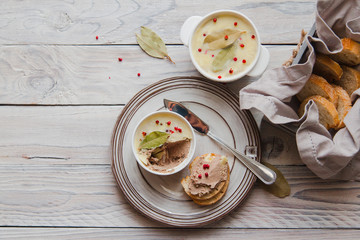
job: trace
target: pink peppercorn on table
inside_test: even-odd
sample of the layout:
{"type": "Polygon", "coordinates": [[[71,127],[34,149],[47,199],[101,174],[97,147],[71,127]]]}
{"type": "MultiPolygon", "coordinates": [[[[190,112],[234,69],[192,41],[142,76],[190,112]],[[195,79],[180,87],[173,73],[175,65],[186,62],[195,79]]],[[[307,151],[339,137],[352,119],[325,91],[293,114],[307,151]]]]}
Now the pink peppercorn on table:
{"type": "MultiPolygon", "coordinates": [[[[269,68],[279,67],[290,57],[299,40],[301,29],[309,31],[314,22],[316,4],[315,0],[273,1],[258,0],[230,1],[128,1],[124,0],[54,1],[35,0],[31,1],[2,1],[0,11],[0,200],[0,239],[240,239],[277,239],[281,238],[302,239],[356,239],[360,232],[360,182],[328,181],[318,178],[303,164],[298,154],[294,135],[283,131],[262,120],[262,115],[252,111],[254,119],[249,120],[251,128],[248,139],[261,145],[260,160],[269,162],[281,170],[291,186],[291,195],[285,198],[277,198],[263,189],[259,182],[250,176],[241,182],[245,190],[234,191],[235,198],[214,213],[214,217],[184,220],[184,215],[178,215],[179,208],[174,204],[174,216],[156,219],[157,215],[148,210],[146,204],[136,200],[146,196],[141,192],[134,192],[126,187],[114,170],[114,136],[118,136],[117,140],[126,139],[128,133],[116,132],[119,116],[134,96],[146,96],[146,89],[161,81],[175,91],[179,91],[171,84],[180,76],[191,80],[185,84],[194,84],[201,76],[191,62],[188,49],[180,41],[180,28],[187,18],[194,15],[203,16],[215,10],[226,9],[240,11],[249,17],[258,28],[262,44],[270,51],[269,68]],[[146,55],[137,44],[135,36],[140,30],[140,26],[145,26],[155,31],[166,43],[169,55],[176,64],[146,55]],[[256,127],[260,135],[252,135],[256,127]]],[[[240,89],[259,78],[245,77],[241,80],[218,87],[236,96],[240,89]]],[[[209,113],[222,107],[211,105],[209,113]]],[[[236,98],[218,98],[230,103],[236,98]]],[[[199,88],[188,85],[189,93],[199,88]]],[[[207,97],[218,96],[214,90],[207,97]]],[[[201,211],[194,206],[194,214],[201,211]]],[[[155,95],[162,91],[153,89],[155,95]]],[[[226,130],[235,123],[230,122],[226,130]]],[[[231,110],[237,112],[233,104],[231,110]]]]}

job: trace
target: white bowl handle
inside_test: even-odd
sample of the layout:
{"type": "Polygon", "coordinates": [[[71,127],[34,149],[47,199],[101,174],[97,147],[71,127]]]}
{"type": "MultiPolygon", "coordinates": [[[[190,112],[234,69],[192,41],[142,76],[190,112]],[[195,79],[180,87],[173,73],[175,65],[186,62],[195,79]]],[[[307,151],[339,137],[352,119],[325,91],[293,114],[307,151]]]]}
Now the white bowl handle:
{"type": "Polygon", "coordinates": [[[260,45],[260,54],[257,62],[250,72],[247,75],[251,77],[254,77],[259,76],[264,72],[268,65],[270,59],[270,55],[269,52],[264,46],[260,45]]]}
{"type": "Polygon", "coordinates": [[[201,21],[203,17],[197,16],[191,16],[193,17],[189,17],[183,24],[181,28],[180,35],[181,40],[185,46],[188,46],[191,35],[193,32],[197,24],[201,21]]]}

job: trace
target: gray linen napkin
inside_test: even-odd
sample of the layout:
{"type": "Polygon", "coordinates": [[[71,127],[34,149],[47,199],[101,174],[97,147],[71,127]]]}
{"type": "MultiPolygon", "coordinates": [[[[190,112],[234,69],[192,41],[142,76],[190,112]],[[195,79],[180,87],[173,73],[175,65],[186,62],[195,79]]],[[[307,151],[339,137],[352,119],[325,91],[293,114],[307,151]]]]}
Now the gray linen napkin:
{"type": "Polygon", "coordinates": [[[360,100],[356,101],[360,95],[360,88],[352,94],[353,107],[344,120],[346,127],[340,130],[333,136],[319,123],[317,106],[311,101],[307,104],[304,116],[300,120],[294,109],[290,107],[289,102],[302,88],[311,74],[315,59],[314,49],[325,54],[333,54],[342,50],[340,38],[347,37],[360,42],[360,0],[329,1],[319,0],[317,4],[316,27],[318,38],[307,36],[304,42],[309,47],[306,63],[293,65],[289,67],[281,67],[266,71],[259,80],[240,90],[240,109],[246,109],[255,108],[259,110],[274,124],[296,123],[300,125],[296,133],[297,146],[302,160],[315,174],[324,179],[360,180],[360,100]]]}

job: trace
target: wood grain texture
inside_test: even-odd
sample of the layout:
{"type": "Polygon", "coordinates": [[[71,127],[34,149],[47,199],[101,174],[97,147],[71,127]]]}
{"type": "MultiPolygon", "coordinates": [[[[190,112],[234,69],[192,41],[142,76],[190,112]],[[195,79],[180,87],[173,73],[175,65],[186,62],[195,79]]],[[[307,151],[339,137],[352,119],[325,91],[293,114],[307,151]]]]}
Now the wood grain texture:
{"type": "Polygon", "coordinates": [[[106,164],[110,164],[110,144],[113,128],[118,116],[123,108],[120,106],[109,106],[103,107],[99,106],[77,107],[66,106],[50,107],[0,106],[0,121],[2,124],[0,131],[0,164],[106,164]]]}
{"type": "MultiPolygon", "coordinates": [[[[126,202],[116,184],[109,165],[39,165],[0,165],[0,226],[18,226],[61,227],[65,226],[84,227],[166,227],[140,215],[126,202]]],[[[325,181],[315,177],[305,166],[278,166],[291,185],[291,195],[283,199],[279,199],[264,191],[257,183],[243,204],[219,222],[208,226],[212,228],[264,228],[268,229],[301,228],[348,228],[359,229],[360,213],[360,202],[358,195],[360,188],[360,182],[325,181]]]]}
{"type": "MultiPolygon", "coordinates": [[[[123,108],[122,106],[0,106],[0,121],[3,125],[0,128],[0,165],[17,164],[35,165],[40,164],[110,164],[110,143],[115,123],[123,108]]],[[[289,165],[302,164],[296,150],[295,139],[294,135],[286,135],[280,130],[273,127],[268,132],[265,128],[261,133],[261,136],[263,144],[262,151],[263,160],[276,164],[289,165]],[[277,142],[272,140],[277,138],[277,142]]],[[[261,118],[261,116],[256,116],[256,118],[261,118]]]]}
{"type": "Polygon", "coordinates": [[[0,9],[0,44],[132,44],[136,43],[134,35],[142,25],[149,27],[158,33],[167,44],[181,44],[179,36],[180,29],[184,21],[189,17],[195,15],[203,16],[215,10],[228,9],[240,11],[248,16],[258,28],[263,43],[291,44],[297,43],[301,29],[309,30],[314,22],[315,1],[311,0],[299,1],[291,1],[279,0],[270,2],[262,0],[224,1],[207,0],[195,1],[179,1],[158,0],[154,1],[148,0],[144,1],[110,0],[63,1],[59,0],[53,1],[38,0],[34,1],[18,1],[2,2],[0,9]],[[94,36],[100,36],[97,41],[94,36]]]}
{"type": "Polygon", "coordinates": [[[267,240],[290,239],[294,240],[307,239],[328,240],[335,239],[352,240],[359,235],[360,230],[347,230],[313,229],[309,230],[299,229],[293,229],[289,230],[285,229],[278,230],[258,229],[188,229],[185,230],[181,229],[148,229],[110,228],[106,229],[92,228],[11,228],[0,228],[0,238],[9,239],[15,239],[19,240],[26,239],[68,239],[127,239],[173,239],[177,240],[190,238],[195,239],[264,239],[265,235],[267,240]]]}
{"type": "MultiPolygon", "coordinates": [[[[29,104],[36,105],[40,104],[65,105],[92,104],[124,104],[139,91],[150,84],[165,78],[177,76],[183,76],[200,75],[191,62],[188,50],[185,46],[169,46],[169,54],[177,64],[173,64],[168,61],[147,56],[138,46],[30,46],[0,46],[0,89],[2,89],[0,96],[0,104],[29,104]],[[123,58],[122,62],[117,61],[119,57],[123,58]],[[139,78],[136,73],[142,73],[139,78]]],[[[290,56],[293,46],[268,46],[271,58],[268,68],[279,67],[290,56]]],[[[227,85],[237,94],[240,88],[258,78],[245,77],[239,81],[227,85]]]]}
{"type": "MultiPolygon", "coordinates": [[[[163,78],[178,76],[200,75],[192,65],[187,48],[182,45],[179,36],[180,27],[188,17],[195,15],[202,16],[217,9],[231,9],[243,12],[257,25],[262,40],[271,53],[269,68],[278,67],[290,57],[292,49],[299,39],[301,29],[309,30],[314,22],[316,0],[276,0],[271,2],[263,0],[222,1],[208,0],[193,1],[159,0],[152,1],[100,0],[47,1],[43,0],[25,1],[16,0],[0,2],[0,239],[181,239],[189,238],[204,239],[265,239],[356,239],[360,232],[360,182],[328,181],[319,179],[302,163],[297,152],[295,137],[261,121],[262,114],[254,113],[261,132],[263,160],[269,161],[281,170],[291,185],[291,195],[283,200],[268,194],[257,182],[243,204],[219,222],[199,229],[174,229],[142,216],[129,205],[119,189],[111,171],[110,141],[115,122],[124,106],[139,90],[163,78]],[[135,34],[142,25],[149,27],[159,34],[166,42],[170,55],[177,64],[149,57],[136,45],[135,34]]],[[[242,87],[258,79],[246,77],[239,81],[226,85],[236,94],[242,87]]]]}

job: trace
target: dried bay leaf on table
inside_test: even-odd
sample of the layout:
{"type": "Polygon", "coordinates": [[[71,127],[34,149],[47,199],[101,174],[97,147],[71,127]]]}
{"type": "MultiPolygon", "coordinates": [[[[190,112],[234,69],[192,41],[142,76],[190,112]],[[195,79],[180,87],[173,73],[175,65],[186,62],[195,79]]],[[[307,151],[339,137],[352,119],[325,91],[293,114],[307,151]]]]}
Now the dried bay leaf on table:
{"type": "Polygon", "coordinates": [[[290,186],[285,178],[279,169],[278,169],[271,164],[266,162],[263,162],[263,164],[271,169],[275,172],[277,176],[276,180],[273,184],[269,185],[266,184],[261,182],[262,187],[267,191],[275,196],[282,198],[283,198],[290,195],[291,191],[290,186]]]}
{"type": "Polygon", "coordinates": [[[152,132],[146,136],[140,144],[139,147],[141,149],[150,149],[158,147],[164,144],[167,140],[170,135],[169,133],[158,131],[154,131],[152,132]]]}
{"type": "Polygon", "coordinates": [[[141,34],[136,34],[136,38],[139,45],[142,49],[145,52],[149,55],[156,58],[168,59],[170,61],[174,63],[168,54],[166,46],[162,39],[155,32],[148,28],[143,26],[141,26],[141,34]]]}
{"type": "Polygon", "coordinates": [[[215,72],[217,72],[223,69],[226,65],[235,55],[235,51],[237,47],[237,44],[233,43],[233,44],[221,50],[216,56],[212,63],[212,70],[215,72]]]}
{"type": "Polygon", "coordinates": [[[212,33],[206,36],[205,40],[204,38],[204,43],[208,43],[209,50],[215,50],[227,47],[233,43],[239,38],[242,33],[246,32],[247,31],[242,31],[235,29],[226,28],[226,29],[212,33]],[[225,40],[225,36],[228,36],[227,40],[225,40]]]}

